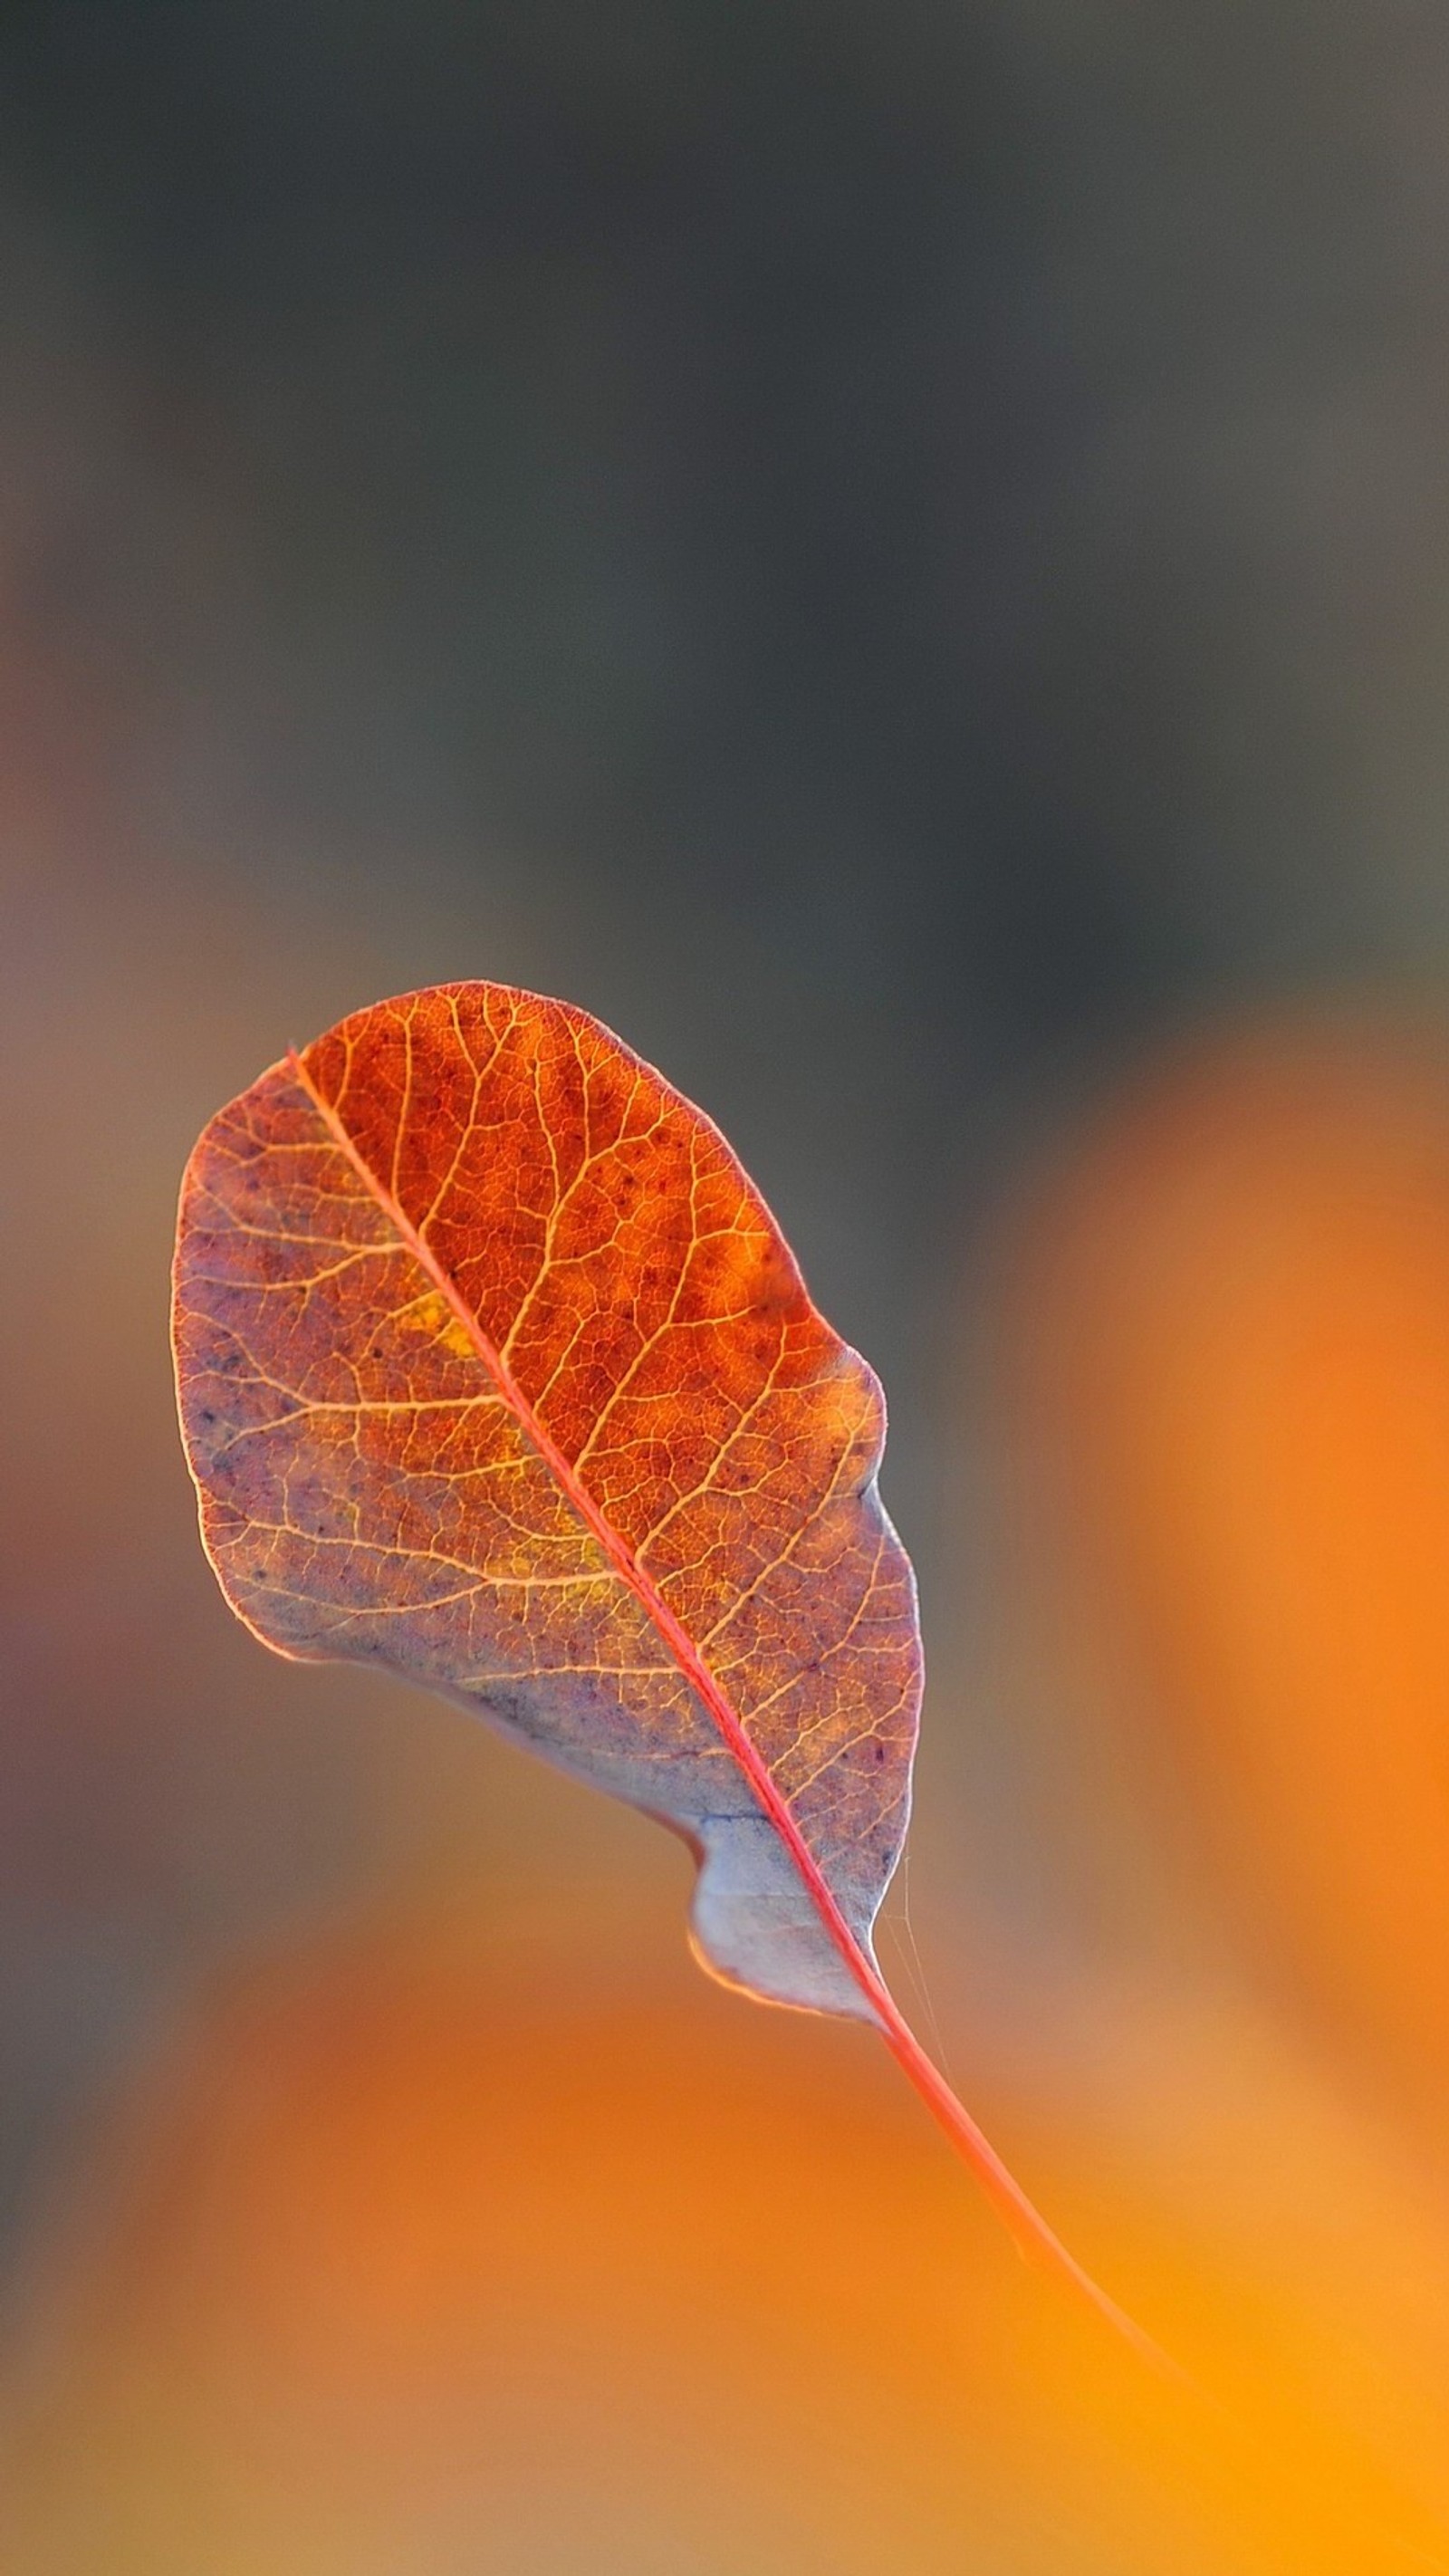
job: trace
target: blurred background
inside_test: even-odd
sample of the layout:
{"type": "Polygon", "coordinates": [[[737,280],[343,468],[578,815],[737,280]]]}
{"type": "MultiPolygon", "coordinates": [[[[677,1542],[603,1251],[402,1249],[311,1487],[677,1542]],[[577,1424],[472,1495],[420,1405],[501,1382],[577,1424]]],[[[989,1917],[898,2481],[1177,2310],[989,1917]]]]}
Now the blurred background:
{"type": "Polygon", "coordinates": [[[0,25],[0,807],[5,1611],[0,1756],[0,2552],[28,2576],[1194,2576],[1449,2564],[1449,24],[1421,0],[952,0],[412,0],[13,0],[0,25]],[[166,1275],[179,1170],[203,1120],[285,1048],[383,993],[474,974],[558,992],[596,1011],[718,1118],[781,1216],[820,1304],[881,1369],[893,1409],[884,1489],[921,1572],[930,1670],[915,1831],[880,1946],[906,2008],[1071,2245],[1229,2409],[1157,2392],[1020,2268],[913,2098],[864,2034],[732,2001],[686,1959],[681,1848],[404,1689],[268,1658],[229,1617],[202,1560],[170,1403],[166,1275]]]}

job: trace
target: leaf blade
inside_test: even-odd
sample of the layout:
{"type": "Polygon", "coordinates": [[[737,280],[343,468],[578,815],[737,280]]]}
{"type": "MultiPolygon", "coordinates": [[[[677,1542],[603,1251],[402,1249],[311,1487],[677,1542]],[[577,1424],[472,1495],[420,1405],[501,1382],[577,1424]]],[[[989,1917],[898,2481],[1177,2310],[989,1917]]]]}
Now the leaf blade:
{"type": "Polygon", "coordinates": [[[911,1572],[874,1491],[884,1412],[875,1378],[814,1311],[776,1223],[713,1125],[584,1013],[501,987],[464,985],[375,1005],[269,1073],[210,1124],[192,1159],[179,1232],[175,1326],[184,1428],[209,1552],[227,1597],[260,1636],[286,1653],[382,1660],[510,1725],[557,1761],[676,1825],[701,1851],[693,1934],[708,1966],[769,1999],[878,2018],[869,1930],[903,1838],[920,1690],[920,1650],[911,1572]],[[478,1654],[480,1603],[492,1642],[478,1654]]]}

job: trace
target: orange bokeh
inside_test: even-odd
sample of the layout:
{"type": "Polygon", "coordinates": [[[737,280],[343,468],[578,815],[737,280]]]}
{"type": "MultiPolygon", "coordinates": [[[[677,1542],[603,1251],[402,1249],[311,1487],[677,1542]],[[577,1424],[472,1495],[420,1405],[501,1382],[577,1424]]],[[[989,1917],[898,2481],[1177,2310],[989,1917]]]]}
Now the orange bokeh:
{"type": "MultiPolygon", "coordinates": [[[[1372,2568],[1405,2499],[1368,2450],[1273,2395],[1260,2442],[1168,2389],[1009,2256],[952,2162],[861,2033],[745,2010],[677,1970],[652,1968],[622,1916],[590,1979],[558,1930],[433,1911],[380,1924],[244,1983],[154,2081],[104,2153],[120,2174],[105,2251],[86,2248],[67,2299],[61,2360],[35,2366],[0,2525],[9,2563],[41,2576],[97,2565],[129,2571],[424,2568],[810,2570],[1108,2567],[1147,2570],[1372,2568]]],[[[1042,2132],[1035,2148],[1125,2266],[1192,2321],[1192,2271],[1072,2148],[1042,2132]]]]}
{"type": "Polygon", "coordinates": [[[1449,2083],[1449,1069],[1442,1046],[1404,1031],[1327,1023],[1270,1028],[1195,1049],[1133,1089],[1039,1209],[1022,1255],[1028,1285],[1010,1366],[1037,1446],[1056,1462],[1061,1545],[1050,1580],[1073,1591],[1113,1674],[1134,1760],[1149,1765],[1166,1831],[1211,1849],[1221,1899],[1287,1952],[1326,2005],[1434,2085],[1449,2083]]]}

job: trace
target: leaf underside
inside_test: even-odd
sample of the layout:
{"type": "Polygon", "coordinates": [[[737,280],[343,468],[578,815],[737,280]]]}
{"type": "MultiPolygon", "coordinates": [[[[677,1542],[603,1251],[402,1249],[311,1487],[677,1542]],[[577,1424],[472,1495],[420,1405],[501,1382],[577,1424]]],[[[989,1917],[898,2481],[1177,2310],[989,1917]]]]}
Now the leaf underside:
{"type": "Polygon", "coordinates": [[[699,1853],[692,1936],[706,1966],[761,1998],[878,2018],[870,1931],[904,1837],[922,1678],[912,1572],[875,1491],[885,1418],[878,1381],[813,1308],[775,1221],[713,1124],[585,1012],[503,986],[469,982],[365,1009],[273,1069],[209,1123],[185,1175],[175,1271],[174,1337],[183,1426],[209,1556],[230,1604],[266,1643],[295,1658],[350,1658],[411,1677],[486,1717],[556,1763],[676,1827],[699,1853]]]}

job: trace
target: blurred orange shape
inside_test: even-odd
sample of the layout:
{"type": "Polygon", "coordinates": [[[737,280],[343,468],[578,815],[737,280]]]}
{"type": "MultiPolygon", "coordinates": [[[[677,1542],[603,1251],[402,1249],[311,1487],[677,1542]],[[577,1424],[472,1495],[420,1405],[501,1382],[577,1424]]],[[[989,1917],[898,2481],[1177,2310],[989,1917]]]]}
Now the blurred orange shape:
{"type": "Polygon", "coordinates": [[[946,2156],[878,2065],[825,2023],[804,2034],[653,1971],[626,1937],[597,1954],[591,1988],[568,1941],[434,1914],[379,1923],[253,1975],[217,2004],[101,2142],[106,2208],[50,2277],[46,2321],[27,2339],[19,2420],[0,2462],[0,2558],[27,2576],[311,2576],[542,2576],[689,2569],[692,2576],[999,2576],[1102,2567],[1117,2576],[1359,2576],[1378,2566],[1380,2484],[1344,2440],[1283,2459],[1283,2490],[1241,2449],[1002,2251],[946,2156]]]}
{"type": "Polygon", "coordinates": [[[1337,2012],[1423,2076],[1449,2078],[1449,1066],[1441,1049],[1404,1031],[1321,1025],[1261,1031],[1205,1046],[1145,1079],[1087,1145],[1030,1228],[1014,1344],[1018,1388],[1062,1474],[1063,1540],[1140,1720],[1136,1750],[1213,1850],[1220,1886],[1288,1951],[1337,2012]],[[1176,1769],[1155,1759],[1168,1740],[1176,1769]]]}

